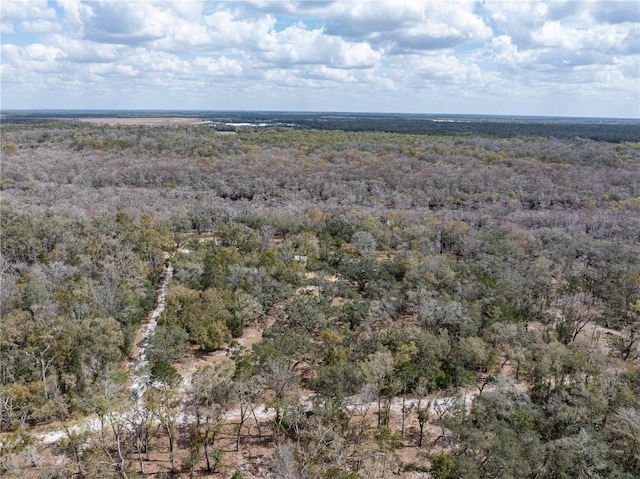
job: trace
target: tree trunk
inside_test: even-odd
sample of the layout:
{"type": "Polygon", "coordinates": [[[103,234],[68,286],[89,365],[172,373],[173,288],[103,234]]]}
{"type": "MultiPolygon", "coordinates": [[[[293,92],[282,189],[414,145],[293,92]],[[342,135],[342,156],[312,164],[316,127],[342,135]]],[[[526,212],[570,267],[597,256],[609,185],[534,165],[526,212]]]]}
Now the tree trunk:
{"type": "Polygon", "coordinates": [[[140,444],[139,443],[137,447],[139,463],[140,467],[141,474],[144,475],[145,473],[143,460],[142,455],[142,445],[140,444]]]}
{"type": "Polygon", "coordinates": [[[205,436],[203,441],[203,445],[206,463],[206,469],[208,473],[212,473],[208,449],[209,437],[209,416],[207,416],[205,420],[205,432],[206,430],[205,436]]]}
{"type": "Polygon", "coordinates": [[[174,442],[173,431],[172,433],[171,428],[167,423],[166,429],[168,434],[169,442],[170,461],[171,463],[171,472],[174,473],[176,472],[175,458],[174,447],[174,442]]]}
{"type": "Polygon", "coordinates": [[[236,442],[236,451],[239,452],[240,450],[241,430],[243,426],[246,419],[247,406],[241,404],[240,409],[240,420],[237,431],[236,442]]]}
{"type": "Polygon", "coordinates": [[[208,440],[205,438],[203,445],[206,462],[206,469],[208,473],[212,472],[208,450],[208,440]]]}
{"type": "Polygon", "coordinates": [[[251,412],[255,422],[257,430],[258,430],[258,436],[261,437],[262,437],[260,425],[256,415],[254,406],[251,404],[250,403],[251,412]]]}
{"type": "Polygon", "coordinates": [[[401,436],[404,440],[405,428],[405,421],[406,411],[405,407],[406,401],[406,395],[403,391],[402,404],[402,411],[401,432],[401,436]]]}

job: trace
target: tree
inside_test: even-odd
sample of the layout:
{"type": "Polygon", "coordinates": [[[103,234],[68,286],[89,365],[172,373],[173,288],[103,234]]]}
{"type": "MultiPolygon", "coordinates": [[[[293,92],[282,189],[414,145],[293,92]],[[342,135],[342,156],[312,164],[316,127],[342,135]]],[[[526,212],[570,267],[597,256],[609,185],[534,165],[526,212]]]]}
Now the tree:
{"type": "Polygon", "coordinates": [[[291,397],[292,390],[297,386],[297,376],[295,370],[295,365],[290,365],[289,361],[276,358],[268,358],[261,376],[261,382],[264,388],[273,391],[273,397],[266,403],[267,407],[275,410],[276,415],[273,421],[274,427],[274,437],[278,437],[282,431],[285,412],[289,409],[290,403],[293,399],[291,397]]]}
{"type": "Polygon", "coordinates": [[[612,436],[615,446],[614,450],[622,452],[622,464],[629,472],[637,474],[640,470],[640,412],[637,407],[631,406],[629,407],[623,407],[617,410],[611,419],[608,425],[608,429],[612,432],[612,436]]]}
{"type": "Polygon", "coordinates": [[[126,416],[129,435],[133,439],[141,474],[145,473],[143,454],[146,454],[146,459],[149,460],[151,431],[154,421],[153,413],[144,406],[143,402],[136,397],[134,397],[133,405],[126,416]]]}
{"type": "Polygon", "coordinates": [[[358,292],[361,293],[365,293],[368,287],[371,282],[386,276],[384,269],[379,262],[373,258],[365,257],[361,257],[356,259],[342,262],[340,268],[340,273],[344,275],[347,279],[356,283],[358,292]]]}
{"type": "Polygon", "coordinates": [[[150,263],[153,268],[159,266],[163,260],[163,252],[172,249],[174,242],[173,235],[168,225],[163,221],[154,220],[153,216],[147,215],[141,215],[138,221],[134,226],[129,234],[129,238],[134,247],[135,251],[146,261],[150,263]]]}
{"type": "Polygon", "coordinates": [[[401,437],[404,438],[405,430],[405,421],[407,412],[406,403],[406,394],[417,386],[421,371],[419,366],[410,360],[409,360],[396,364],[393,371],[393,377],[399,384],[399,388],[402,393],[402,412],[401,433],[401,437]]]}
{"type": "Polygon", "coordinates": [[[239,452],[241,447],[241,440],[242,430],[249,416],[253,411],[256,403],[260,397],[263,391],[263,386],[258,376],[248,376],[250,377],[237,378],[234,382],[234,395],[238,401],[240,412],[239,422],[236,432],[235,450],[239,452]]]}
{"type": "Polygon", "coordinates": [[[347,398],[358,391],[363,381],[363,376],[362,372],[356,363],[348,359],[328,364],[321,363],[316,370],[316,377],[309,384],[313,390],[326,399],[331,401],[337,405],[342,405],[347,398]]]}
{"type": "Polygon", "coordinates": [[[146,389],[143,394],[143,401],[144,407],[152,413],[166,433],[169,443],[169,457],[171,465],[171,472],[176,473],[175,450],[176,446],[177,426],[180,415],[179,411],[182,400],[182,393],[165,384],[146,389]]]}
{"type": "Polygon", "coordinates": [[[235,338],[242,336],[245,324],[254,322],[264,315],[264,309],[258,300],[253,296],[239,290],[233,293],[233,303],[232,307],[233,317],[231,320],[232,327],[228,324],[231,335],[235,338]]]}
{"type": "Polygon", "coordinates": [[[65,431],[66,437],[61,442],[63,449],[71,455],[71,459],[75,462],[77,472],[80,477],[84,474],[83,469],[84,450],[88,442],[90,441],[92,433],[88,430],[78,430],[74,428],[66,426],[65,431]]]}
{"type": "Polygon", "coordinates": [[[606,445],[596,433],[581,428],[577,434],[560,438],[554,442],[549,461],[550,468],[557,477],[621,477],[615,467],[607,459],[606,445]]]}
{"type": "MultiPolygon", "coordinates": [[[[114,466],[122,479],[127,479],[127,459],[126,440],[127,424],[126,413],[131,407],[130,397],[127,396],[124,380],[126,376],[119,370],[106,372],[96,386],[94,393],[88,399],[88,408],[98,416],[99,423],[96,433],[101,447],[110,465],[114,466]],[[115,447],[112,447],[109,441],[111,437],[115,443],[115,447]]],[[[68,434],[70,440],[72,435],[68,434]]]]}
{"type": "Polygon", "coordinates": [[[438,333],[441,328],[446,329],[454,335],[461,329],[466,329],[466,324],[469,323],[469,319],[465,313],[463,306],[460,302],[454,301],[447,301],[434,298],[429,299],[425,298],[413,308],[417,317],[424,322],[425,326],[430,329],[433,333],[438,333]]]}
{"type": "Polygon", "coordinates": [[[276,448],[270,460],[269,469],[273,477],[284,479],[302,479],[306,477],[299,464],[296,455],[293,445],[287,442],[276,448]]]}
{"type": "Polygon", "coordinates": [[[377,427],[379,428],[384,424],[381,404],[383,392],[388,384],[393,368],[393,359],[391,354],[387,351],[378,351],[370,356],[366,361],[361,364],[361,368],[366,382],[371,384],[376,392],[377,398],[377,408],[378,412],[377,427]]]}
{"type": "Polygon", "coordinates": [[[155,329],[153,334],[149,339],[145,354],[149,362],[154,363],[173,363],[181,360],[186,352],[189,340],[189,335],[180,325],[174,324],[159,324],[155,329]]]}
{"type": "Polygon", "coordinates": [[[558,339],[565,345],[575,340],[580,333],[589,323],[595,319],[595,315],[592,311],[596,305],[594,299],[588,293],[574,293],[560,299],[561,311],[561,315],[557,321],[556,330],[558,335],[558,339]]]}
{"type": "Polygon", "coordinates": [[[217,434],[225,423],[225,413],[232,395],[233,381],[233,376],[235,372],[235,364],[229,360],[225,360],[212,366],[207,366],[198,370],[193,376],[189,396],[189,404],[195,413],[196,423],[193,439],[193,453],[196,463],[200,453],[200,447],[203,447],[208,473],[216,468],[211,463],[212,457],[209,452],[209,447],[214,445],[217,434]]]}
{"type": "Polygon", "coordinates": [[[460,475],[459,469],[453,457],[447,453],[440,453],[430,458],[431,466],[429,471],[434,478],[439,479],[458,479],[460,475]]]}
{"type": "Polygon", "coordinates": [[[225,294],[214,288],[209,288],[201,292],[190,290],[181,286],[172,287],[167,296],[167,306],[163,315],[163,323],[176,324],[188,332],[190,340],[199,345],[205,351],[212,351],[220,347],[226,338],[227,332],[227,324],[232,317],[229,307],[229,301],[225,294]]]}
{"type": "Polygon", "coordinates": [[[56,357],[44,357],[49,350],[51,345],[49,344],[42,350],[37,353],[34,351],[26,351],[25,353],[31,357],[36,363],[40,371],[40,375],[45,399],[48,399],[49,397],[47,386],[47,373],[52,364],[56,357]]]}
{"type": "Polygon", "coordinates": [[[634,303],[629,305],[629,310],[630,320],[628,326],[624,328],[619,335],[614,335],[609,339],[613,350],[617,352],[624,361],[628,360],[633,361],[640,356],[640,299],[634,303]]]}
{"type": "Polygon", "coordinates": [[[371,256],[375,254],[376,248],[376,241],[374,237],[369,232],[365,231],[356,231],[352,236],[351,240],[356,247],[360,256],[371,256]]]}
{"type": "Polygon", "coordinates": [[[423,443],[424,433],[424,427],[429,420],[430,416],[430,412],[431,402],[428,402],[424,408],[421,404],[418,405],[416,415],[417,413],[417,418],[419,426],[419,432],[418,447],[422,447],[423,443]]]}

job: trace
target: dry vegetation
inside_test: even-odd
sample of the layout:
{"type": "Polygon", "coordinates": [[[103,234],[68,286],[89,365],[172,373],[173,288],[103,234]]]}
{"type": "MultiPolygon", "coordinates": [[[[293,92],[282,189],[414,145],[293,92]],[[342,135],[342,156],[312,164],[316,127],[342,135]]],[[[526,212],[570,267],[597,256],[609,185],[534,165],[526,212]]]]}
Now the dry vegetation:
{"type": "Polygon", "coordinates": [[[584,128],[616,142],[576,134],[567,138],[513,134],[483,134],[476,130],[447,135],[300,129],[282,127],[238,128],[230,134],[192,119],[114,119],[4,123],[2,133],[0,404],[0,470],[8,477],[259,477],[348,479],[383,477],[484,478],[632,478],[640,476],[640,165],[640,144],[611,131],[584,128]],[[175,271],[166,291],[166,305],[145,347],[149,379],[142,397],[131,396],[132,370],[126,363],[139,353],[139,329],[158,300],[157,285],[168,260],[175,271]]]}

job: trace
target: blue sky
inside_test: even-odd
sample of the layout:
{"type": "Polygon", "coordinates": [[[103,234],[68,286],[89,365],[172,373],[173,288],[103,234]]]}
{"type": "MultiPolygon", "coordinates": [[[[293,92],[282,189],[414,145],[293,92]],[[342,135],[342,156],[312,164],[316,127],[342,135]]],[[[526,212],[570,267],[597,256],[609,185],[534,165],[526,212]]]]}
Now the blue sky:
{"type": "Polygon", "coordinates": [[[613,117],[640,118],[640,4],[637,0],[599,1],[423,1],[419,0],[291,1],[246,0],[228,1],[167,1],[1,0],[1,99],[3,109],[164,109],[341,111],[613,117]]]}

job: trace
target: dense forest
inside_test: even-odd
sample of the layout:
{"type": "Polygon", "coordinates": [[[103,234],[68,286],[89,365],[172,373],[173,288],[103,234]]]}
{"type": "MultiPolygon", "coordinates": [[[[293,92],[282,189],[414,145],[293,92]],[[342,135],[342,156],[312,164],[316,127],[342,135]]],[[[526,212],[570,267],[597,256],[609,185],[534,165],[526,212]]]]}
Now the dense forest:
{"type": "Polygon", "coordinates": [[[393,477],[456,478],[640,478],[640,127],[635,121],[618,124],[523,121],[425,122],[423,118],[310,116],[281,114],[262,127],[229,125],[239,118],[227,115],[203,125],[97,124],[67,119],[25,117],[3,122],[0,223],[1,278],[0,297],[0,475],[36,478],[245,477],[353,479],[393,477]],[[146,361],[144,387],[132,387],[141,349],[146,361]],[[146,339],[139,336],[160,302],[161,307],[146,339]]]}

